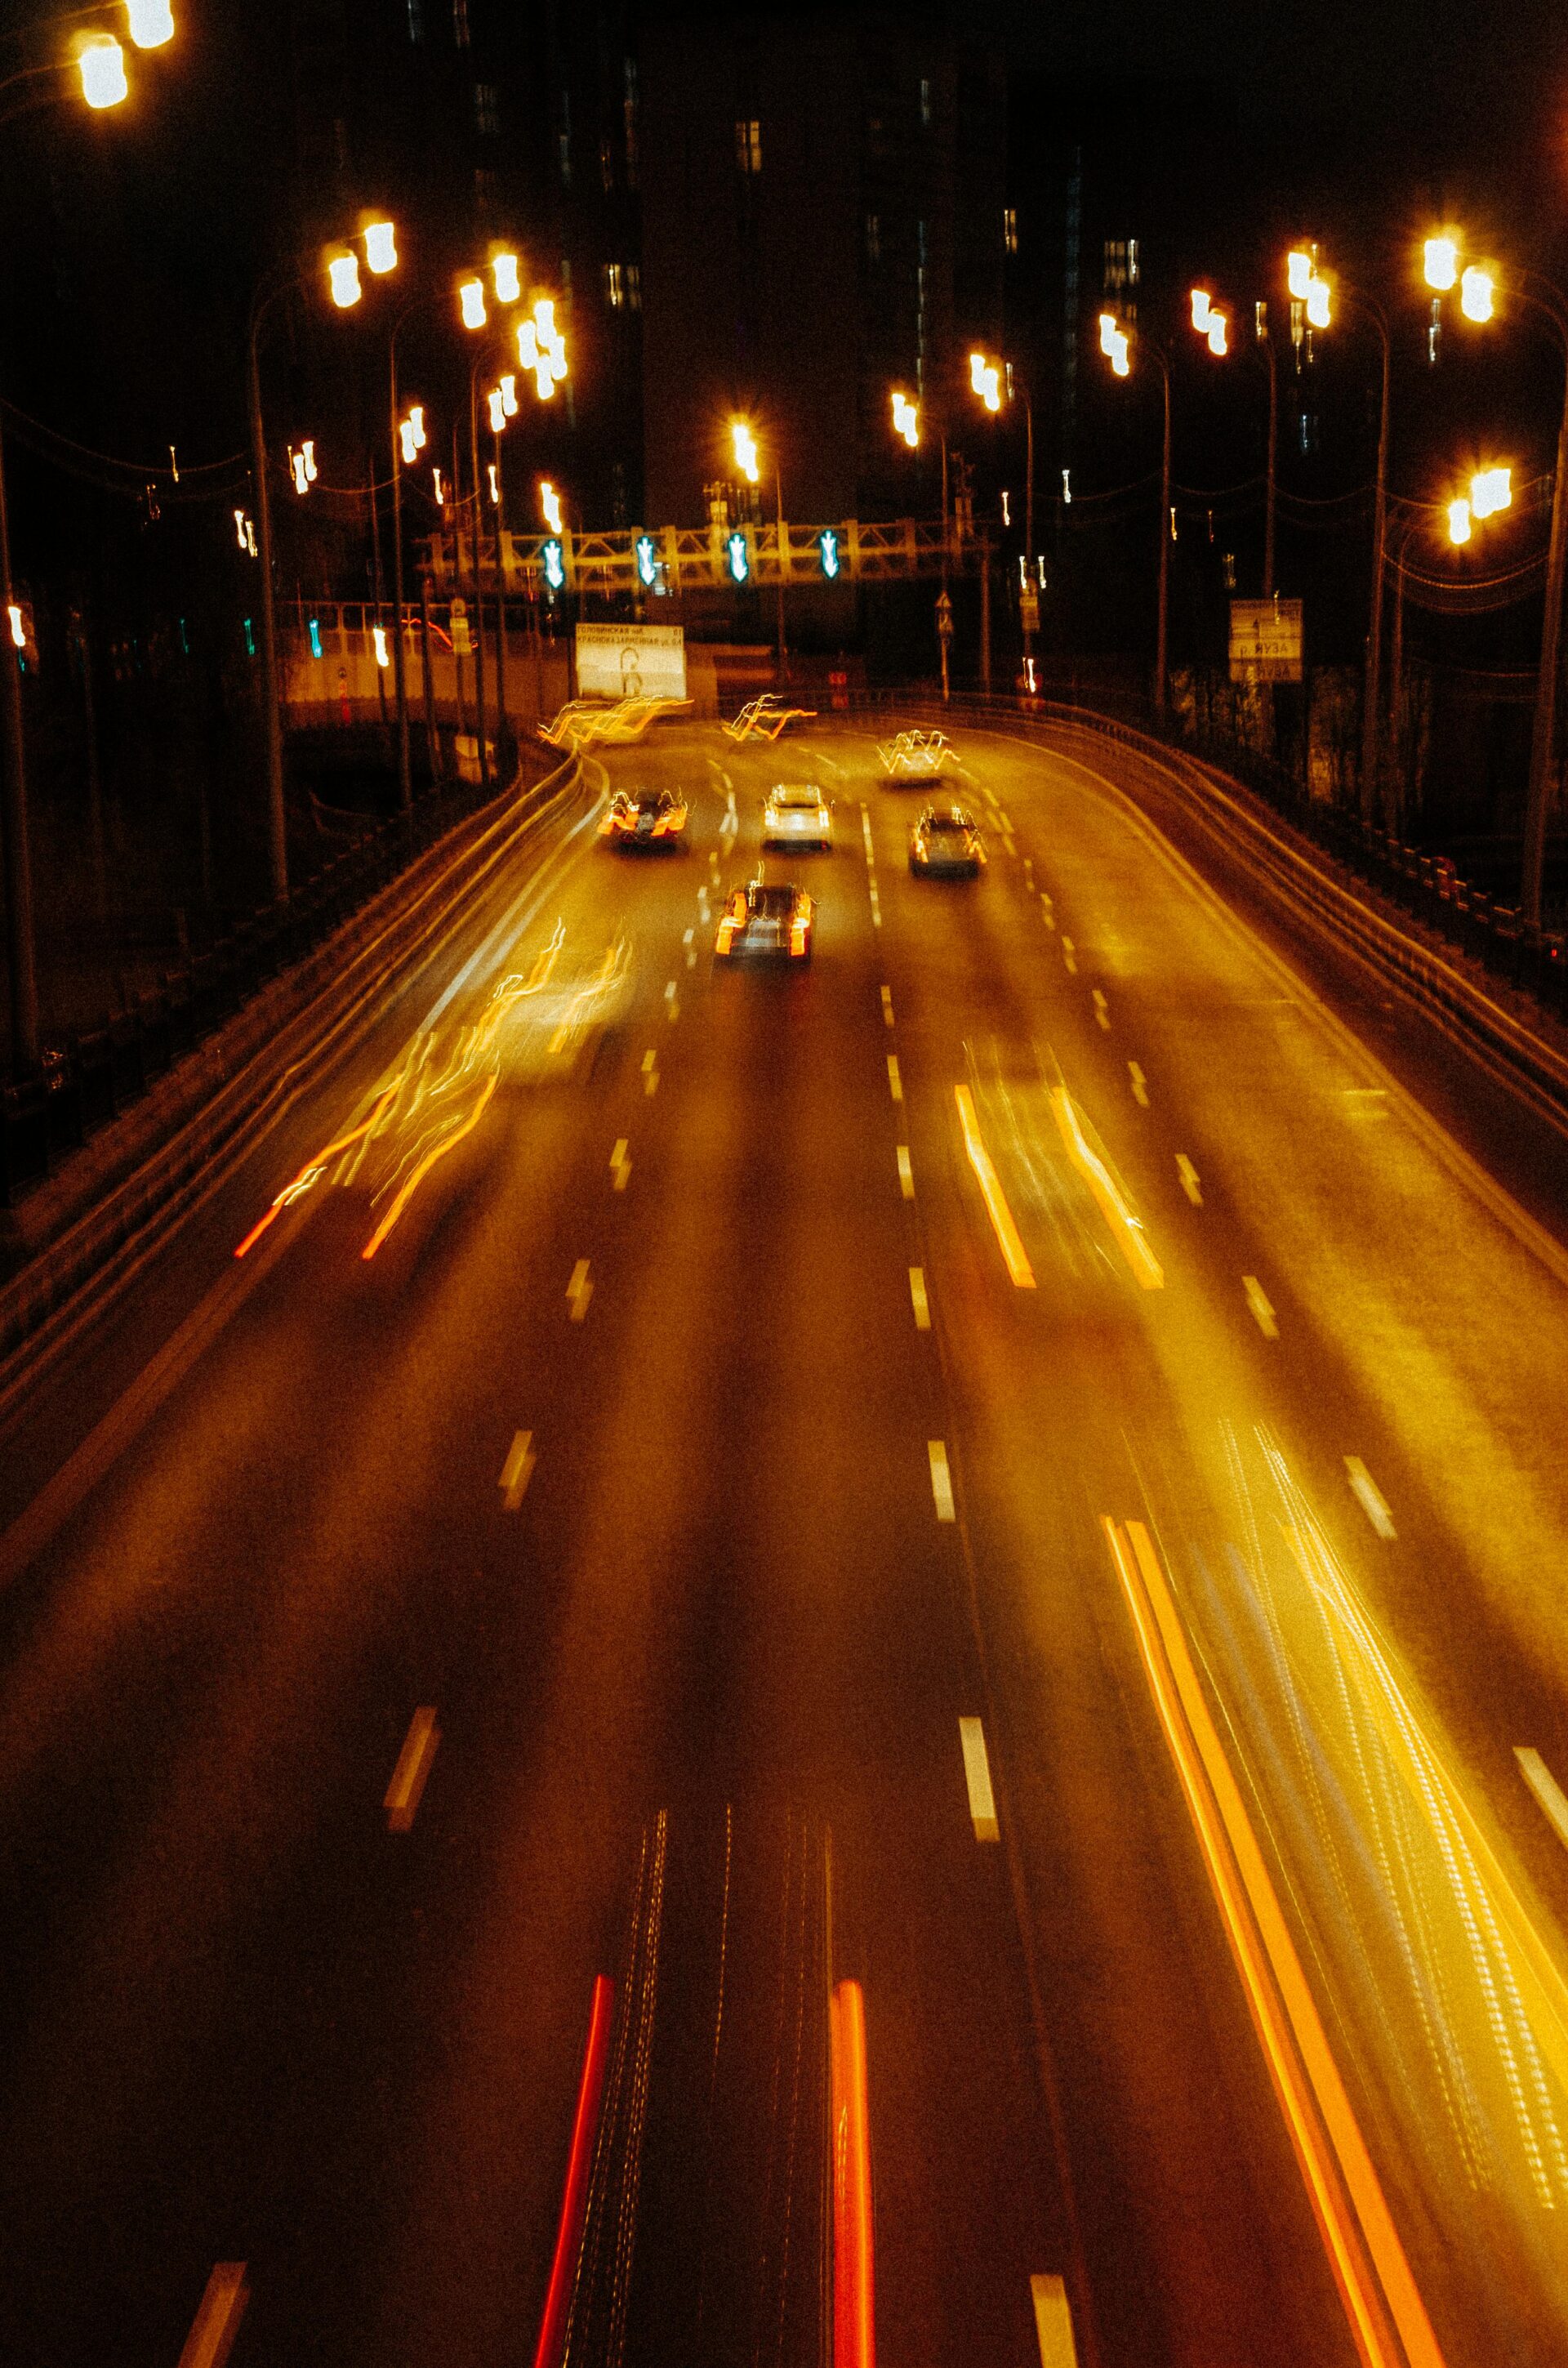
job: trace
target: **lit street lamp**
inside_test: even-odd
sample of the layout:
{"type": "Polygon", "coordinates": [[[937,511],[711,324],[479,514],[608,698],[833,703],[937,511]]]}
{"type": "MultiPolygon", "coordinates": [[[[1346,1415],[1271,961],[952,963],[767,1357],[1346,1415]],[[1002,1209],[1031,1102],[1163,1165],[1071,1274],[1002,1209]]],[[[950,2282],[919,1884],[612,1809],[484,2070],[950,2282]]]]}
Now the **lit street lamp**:
{"type": "MultiPolygon", "coordinates": [[[[788,679],[789,666],[785,623],[784,579],[786,562],[785,530],[782,513],[781,475],[777,452],[775,456],[777,606],[776,609],[777,659],[779,680],[788,679]]],[[[736,467],[753,487],[759,484],[760,467],[758,445],[748,421],[737,418],[731,422],[732,449],[736,467]]]]}
{"type": "MultiPolygon", "coordinates": [[[[1163,399],[1163,416],[1154,707],[1162,721],[1166,713],[1168,695],[1167,643],[1168,616],[1168,562],[1173,526],[1171,512],[1171,397],[1169,370],[1165,355],[1155,342],[1142,337],[1139,348],[1152,359],[1160,372],[1163,399]]],[[[1117,376],[1127,377],[1131,373],[1131,335],[1111,313],[1102,313],[1099,317],[1100,345],[1117,376]]]]}
{"type": "MultiPolygon", "coordinates": [[[[1559,427],[1547,561],[1541,642],[1534,712],[1523,836],[1520,899],[1524,916],[1530,928],[1540,928],[1546,841],[1555,753],[1557,696],[1565,567],[1568,558],[1568,377],[1565,373],[1563,407],[1559,427]]],[[[1471,323],[1485,324],[1494,318],[1497,273],[1489,263],[1462,264],[1462,242],[1458,233],[1448,231],[1425,241],[1423,256],[1426,283],[1441,296],[1459,287],[1461,314],[1471,323]]],[[[1531,271],[1521,272],[1513,290],[1519,302],[1546,321],[1568,366],[1568,302],[1553,285],[1531,271]]]]}
{"type": "MultiPolygon", "coordinates": [[[[1379,341],[1381,362],[1380,423],[1375,485],[1369,609],[1365,675],[1360,799],[1363,820],[1373,820],[1382,789],[1380,778],[1382,614],[1385,571],[1391,393],[1391,346],[1386,318],[1380,305],[1362,292],[1341,282],[1339,293],[1371,323],[1379,341]]],[[[1317,269],[1316,249],[1292,251],[1288,259],[1287,281],[1293,306],[1301,306],[1307,327],[1323,330],[1332,324],[1334,283],[1317,269]]]]}
{"type": "Polygon", "coordinates": [[[1034,588],[1035,567],[1033,538],[1034,447],[1031,399],[1028,389],[1012,366],[993,362],[982,352],[970,353],[971,392],[977,394],[988,411],[995,414],[1001,407],[1004,380],[1008,399],[1016,395],[1023,403],[1026,424],[1026,461],[1025,582],[1030,597],[1023,605],[1023,653],[1025,672],[1033,685],[1032,657],[1034,627],[1027,620],[1032,609],[1038,614],[1038,589],[1034,588]]]}
{"type": "MultiPolygon", "coordinates": [[[[274,901],[286,901],[289,894],[286,805],[284,792],[281,689],[278,668],[271,527],[270,486],[260,378],[260,331],[270,306],[301,285],[301,275],[291,267],[280,276],[260,282],[251,303],[247,329],[247,393],[256,518],[256,552],[261,572],[260,599],[269,871],[274,901]]],[[[358,260],[351,249],[338,249],[326,256],[325,266],[331,297],[339,309],[350,308],[360,297],[358,260]]],[[[369,223],[360,234],[367,246],[367,264],[380,276],[395,265],[395,245],[390,222],[369,223]],[[372,261],[372,245],[381,259],[372,261]],[[383,259],[390,246],[392,260],[383,259]]],[[[393,638],[401,649],[401,633],[393,638]]]]}
{"type": "MultiPolygon", "coordinates": [[[[0,863],[4,867],[13,1060],[20,1069],[36,1066],[40,1047],[24,737],[18,651],[0,640],[0,863]]],[[[97,112],[121,104],[129,95],[123,49],[112,34],[84,35],[74,53],[7,76],[1,88],[76,68],[83,103],[97,112]]],[[[126,0],[131,38],[139,48],[159,47],[173,37],[174,26],[168,0],[126,0]]],[[[3,444],[0,440],[0,609],[10,622],[12,642],[22,608],[16,596],[10,561],[3,444]]]]}

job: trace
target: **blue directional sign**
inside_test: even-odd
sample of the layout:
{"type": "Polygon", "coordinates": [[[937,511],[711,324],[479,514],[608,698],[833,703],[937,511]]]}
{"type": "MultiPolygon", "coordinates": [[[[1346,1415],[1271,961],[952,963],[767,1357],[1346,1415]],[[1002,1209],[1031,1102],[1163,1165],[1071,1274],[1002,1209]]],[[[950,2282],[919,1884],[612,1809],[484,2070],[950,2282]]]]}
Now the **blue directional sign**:
{"type": "Polygon", "coordinates": [[[309,631],[312,656],[318,659],[322,657],[324,654],[319,619],[312,617],[309,620],[309,631]]]}
{"type": "Polygon", "coordinates": [[[654,587],[657,576],[656,544],[652,535],[644,533],[636,538],[635,552],[638,576],[645,588],[654,587]]]}
{"type": "Polygon", "coordinates": [[[825,529],[819,537],[820,563],[823,575],[830,581],[838,578],[842,565],[839,546],[839,539],[835,529],[825,529]]]}
{"type": "Polygon", "coordinates": [[[726,545],[728,569],[735,585],[744,584],[749,575],[749,556],[745,534],[738,530],[729,535],[726,545]]]}
{"type": "Polygon", "coordinates": [[[542,545],[541,557],[545,580],[551,590],[558,592],[563,588],[565,580],[562,547],[559,540],[551,537],[542,545]]]}

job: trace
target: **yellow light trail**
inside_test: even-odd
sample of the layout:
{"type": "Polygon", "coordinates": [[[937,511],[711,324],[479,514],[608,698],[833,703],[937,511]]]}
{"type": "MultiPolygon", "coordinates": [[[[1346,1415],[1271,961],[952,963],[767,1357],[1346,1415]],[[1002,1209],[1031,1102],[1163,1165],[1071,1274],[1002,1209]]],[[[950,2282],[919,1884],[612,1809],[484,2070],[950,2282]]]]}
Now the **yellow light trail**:
{"type": "Polygon", "coordinates": [[[1019,1289],[1035,1289],[1035,1277],[999,1178],[979,1130],[971,1089],[964,1084],[955,1086],[955,1097],[969,1159],[975,1174],[1011,1280],[1019,1289]]]}
{"type": "Polygon", "coordinates": [[[1107,1515],[1102,1524],[1135,1630],[1147,1679],[1205,1859],[1209,1876],[1365,2368],[1443,2368],[1443,2358],[1338,2070],[1253,1827],[1200,1687],[1166,1578],[1143,1523],[1130,1520],[1121,1528],[1107,1515]]]}
{"type": "Polygon", "coordinates": [[[1069,1156],[1085,1179],[1141,1288],[1151,1291],[1164,1287],[1163,1269],[1148,1243],[1140,1219],[1133,1212],[1108,1167],[1085,1139],[1075,1109],[1064,1086],[1051,1089],[1050,1099],[1069,1156]]]}
{"type": "Polygon", "coordinates": [[[383,1092],[369,1117],[361,1124],[321,1150],[276,1197],[268,1210],[235,1248],[234,1258],[243,1258],[287,1205],[311,1187],[331,1158],[372,1131],[403,1083],[402,1076],[383,1092]]]}
{"type": "Polygon", "coordinates": [[[469,1133],[478,1122],[498,1081],[498,1072],[493,1072],[486,1079],[476,1106],[463,1123],[427,1152],[401,1189],[387,1213],[360,1254],[364,1261],[371,1259],[399,1220],[415,1190],[434,1165],[469,1133]]]}

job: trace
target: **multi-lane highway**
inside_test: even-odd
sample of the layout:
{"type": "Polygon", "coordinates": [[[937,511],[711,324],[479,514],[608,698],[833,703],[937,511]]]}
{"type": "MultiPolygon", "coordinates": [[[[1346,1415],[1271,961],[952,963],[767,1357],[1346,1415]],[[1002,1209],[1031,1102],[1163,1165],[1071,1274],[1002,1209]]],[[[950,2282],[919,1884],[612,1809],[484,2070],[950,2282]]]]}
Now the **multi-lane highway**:
{"type": "Polygon", "coordinates": [[[569,2311],[573,2362],[822,2362],[832,2317],[827,2004],[835,1982],[864,1999],[878,2353],[895,2368],[1052,2368],[1060,2278],[1080,2360],[1109,2368],[1561,2361],[1568,2347],[1568,1687],[1563,1645],[1568,1258],[1275,951],[1187,870],[1118,788],[1140,760],[1066,734],[1052,749],[960,731],[954,789],[977,810],[992,860],[975,883],[913,880],[904,855],[920,792],[883,786],[872,731],[849,723],[758,748],[686,724],[606,757],[609,780],[684,786],[690,844],[666,856],[610,853],[585,800],[485,896],[397,1008],[210,1200],[0,1443],[0,1847],[6,1975],[0,2014],[0,2355],[40,2368],[235,2362],[506,2363],[533,2356],[555,2248],[597,1977],[617,1986],[602,2124],[569,2311]],[[756,869],[762,791],[779,777],[818,780],[835,799],[834,851],[765,860],[819,899],[811,967],[715,967],[719,890],[756,869]]]}

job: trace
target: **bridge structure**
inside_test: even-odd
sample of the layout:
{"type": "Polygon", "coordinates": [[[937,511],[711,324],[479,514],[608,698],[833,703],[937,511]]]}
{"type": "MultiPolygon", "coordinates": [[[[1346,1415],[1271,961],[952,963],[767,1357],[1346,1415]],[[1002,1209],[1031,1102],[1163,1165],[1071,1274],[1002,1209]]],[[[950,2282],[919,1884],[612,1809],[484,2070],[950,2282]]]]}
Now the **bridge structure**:
{"type": "MultiPolygon", "coordinates": [[[[853,584],[960,574],[978,561],[981,544],[936,520],[904,519],[810,525],[788,521],[714,522],[702,529],[635,527],[608,531],[563,529],[559,534],[480,533],[478,581],[486,591],[496,589],[498,567],[505,591],[523,596],[562,592],[654,597],[700,590],[853,584]]],[[[472,530],[460,526],[423,539],[416,546],[419,565],[437,596],[475,584],[472,530]]]]}

